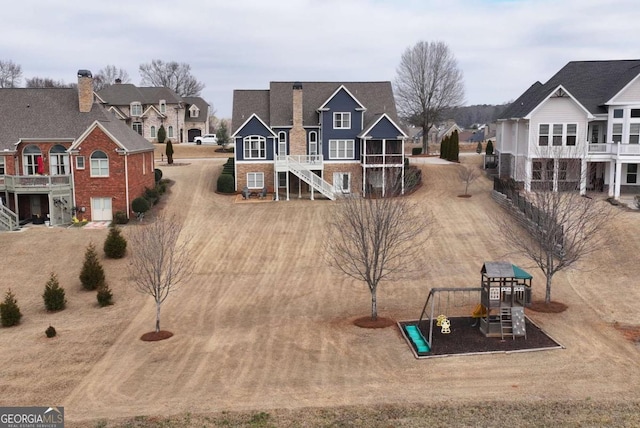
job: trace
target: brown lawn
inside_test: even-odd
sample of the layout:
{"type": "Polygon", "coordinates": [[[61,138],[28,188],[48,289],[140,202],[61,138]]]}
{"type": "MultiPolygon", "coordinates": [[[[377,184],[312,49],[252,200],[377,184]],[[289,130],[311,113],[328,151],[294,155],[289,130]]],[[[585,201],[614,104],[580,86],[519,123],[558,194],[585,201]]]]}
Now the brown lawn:
{"type": "MultiPolygon", "coordinates": [[[[147,343],[139,338],[154,327],[153,300],[134,291],[127,275],[127,260],[102,260],[116,304],[99,309],[93,292],[82,291],[78,278],[86,246],[92,241],[101,249],[107,230],[32,227],[20,232],[0,234],[4,268],[0,290],[13,289],[24,316],[20,326],[0,329],[0,405],[64,405],[68,426],[98,426],[98,421],[145,415],[160,417],[182,414],[199,415],[223,412],[284,412],[312,408],[335,412],[349,405],[373,411],[381,406],[481,405],[485,400],[510,405],[535,406],[544,413],[546,403],[565,403],[589,401],[588,409],[605,401],[618,408],[640,400],[640,357],[638,347],[614,326],[638,326],[640,230],[637,213],[624,211],[608,231],[617,245],[582,263],[581,269],[556,275],[552,298],[569,306],[563,313],[528,312],[529,317],[567,349],[539,352],[416,360],[395,327],[368,329],[355,326],[353,321],[369,314],[370,301],[367,287],[326,268],[321,253],[323,226],[333,202],[300,200],[255,204],[235,204],[235,197],[215,194],[215,183],[225,157],[197,159],[213,147],[176,146],[176,166],[161,166],[165,177],[175,181],[165,211],[178,215],[193,249],[195,273],[191,281],[173,294],[163,306],[161,328],[175,334],[169,339],[147,343]],[[46,313],[41,296],[50,272],[56,272],[67,294],[68,309],[57,313],[46,313]],[[51,324],[58,330],[58,337],[47,340],[44,331],[51,324]]],[[[423,165],[425,185],[410,197],[435,216],[438,230],[418,261],[422,275],[411,281],[381,284],[378,297],[379,316],[396,320],[417,319],[430,287],[477,286],[483,261],[509,258],[491,224],[503,213],[490,197],[491,183],[483,177],[470,186],[471,199],[456,197],[464,190],[453,165],[423,165]]],[[[534,299],[544,298],[542,273],[516,256],[508,259],[534,274],[534,299]]],[[[469,155],[462,161],[480,164],[479,156],[469,155]]],[[[490,413],[479,420],[495,423],[490,413]]],[[[122,228],[127,234],[136,224],[122,228]]],[[[190,425],[181,421],[172,426],[190,425]]]]}

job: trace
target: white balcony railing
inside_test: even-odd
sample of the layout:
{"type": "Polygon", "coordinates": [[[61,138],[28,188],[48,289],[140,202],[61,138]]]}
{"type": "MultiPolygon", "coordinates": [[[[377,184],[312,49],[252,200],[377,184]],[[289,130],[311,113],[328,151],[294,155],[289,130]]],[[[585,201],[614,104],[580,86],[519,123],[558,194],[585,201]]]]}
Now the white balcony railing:
{"type": "Polygon", "coordinates": [[[595,155],[600,154],[620,156],[640,156],[640,144],[627,144],[605,143],[592,143],[588,144],[588,153],[595,155]]]}
{"type": "Polygon", "coordinates": [[[0,176],[0,187],[9,191],[24,190],[35,190],[56,188],[65,187],[71,187],[71,175],[42,176],[36,175],[22,176],[6,175],[4,176],[0,176]]]}

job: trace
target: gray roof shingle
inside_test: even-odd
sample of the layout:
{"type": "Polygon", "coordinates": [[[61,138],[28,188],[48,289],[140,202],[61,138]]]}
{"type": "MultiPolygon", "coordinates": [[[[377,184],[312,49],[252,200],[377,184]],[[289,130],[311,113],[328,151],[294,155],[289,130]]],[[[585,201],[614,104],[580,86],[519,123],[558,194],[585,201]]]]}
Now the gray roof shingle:
{"type": "Polygon", "coordinates": [[[113,84],[98,92],[97,95],[109,105],[128,105],[133,102],[139,102],[143,104],[158,104],[160,100],[165,100],[167,104],[176,104],[182,102],[182,98],[176,94],[173,90],[165,87],[138,87],[132,84],[113,84]]]}
{"type": "MultiPolygon", "coordinates": [[[[391,82],[302,82],[303,94],[303,126],[318,126],[318,116],[317,109],[321,107],[338,88],[343,85],[366,109],[364,123],[369,123],[379,114],[386,113],[394,122],[398,123],[397,112],[391,82]]],[[[270,82],[270,90],[234,90],[232,126],[234,133],[254,112],[271,127],[288,127],[292,125],[292,112],[293,82],[270,82]]]]}
{"type": "Polygon", "coordinates": [[[611,60],[609,61],[577,61],[569,62],[543,85],[537,82],[533,85],[513,103],[500,115],[500,119],[519,118],[526,116],[546,97],[555,89],[561,85],[585,107],[591,114],[605,114],[607,110],[604,104],[608,101],[633,79],[640,74],[640,60],[611,60]]]}
{"type": "Polygon", "coordinates": [[[209,105],[203,98],[199,97],[184,97],[182,98],[185,103],[185,122],[206,122],[209,111],[209,105]],[[197,117],[190,117],[189,106],[195,104],[200,111],[200,115],[197,117]]]}
{"type": "Polygon", "coordinates": [[[76,140],[93,122],[98,121],[129,151],[152,150],[154,146],[98,104],[94,103],[91,111],[87,113],[79,112],[78,94],[77,90],[72,88],[13,88],[11,89],[0,89],[0,150],[13,151],[20,139],[61,139],[76,140]]]}

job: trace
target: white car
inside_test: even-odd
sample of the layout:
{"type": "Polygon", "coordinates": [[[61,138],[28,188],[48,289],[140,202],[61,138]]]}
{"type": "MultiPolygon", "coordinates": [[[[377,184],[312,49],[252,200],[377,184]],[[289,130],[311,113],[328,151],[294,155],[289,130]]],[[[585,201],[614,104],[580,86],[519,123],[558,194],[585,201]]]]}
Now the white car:
{"type": "Polygon", "coordinates": [[[214,134],[205,134],[205,135],[194,137],[194,141],[197,145],[206,144],[210,144],[217,145],[218,143],[218,139],[216,135],[214,134]]]}

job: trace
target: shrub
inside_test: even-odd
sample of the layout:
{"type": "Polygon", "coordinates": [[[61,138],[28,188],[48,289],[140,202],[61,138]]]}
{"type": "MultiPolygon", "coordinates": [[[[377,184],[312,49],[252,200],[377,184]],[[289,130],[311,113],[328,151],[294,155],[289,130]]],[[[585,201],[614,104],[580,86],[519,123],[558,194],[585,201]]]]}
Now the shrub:
{"type": "Polygon", "coordinates": [[[118,224],[127,224],[129,220],[126,213],[122,211],[116,211],[114,215],[113,223],[118,224]]]}
{"type": "Polygon", "coordinates": [[[9,288],[5,296],[4,302],[0,303],[0,320],[3,327],[9,327],[17,325],[20,321],[22,315],[18,306],[14,295],[9,288]]]}
{"type": "Polygon", "coordinates": [[[422,152],[422,148],[420,147],[415,147],[413,148],[412,149],[412,155],[420,155],[422,152]]]}
{"type": "Polygon", "coordinates": [[[166,131],[163,125],[161,125],[157,133],[157,139],[159,143],[164,143],[164,142],[166,138],[166,131]]]}
{"type": "Polygon", "coordinates": [[[94,244],[90,242],[85,252],[85,260],[79,277],[83,287],[87,290],[94,290],[104,285],[105,281],[105,276],[103,268],[98,259],[94,244]]]}
{"type": "Polygon", "coordinates": [[[96,298],[98,303],[100,307],[108,306],[113,304],[113,295],[110,289],[107,284],[105,284],[98,289],[96,298]]]}
{"type": "Polygon", "coordinates": [[[169,165],[173,164],[173,158],[174,150],[172,146],[172,142],[169,140],[167,140],[166,143],[166,149],[165,153],[167,157],[167,162],[169,165]]]}
{"type": "Polygon", "coordinates": [[[154,168],[155,182],[158,183],[159,183],[162,178],[163,175],[162,170],[156,168],[155,170],[154,168]]]}
{"type": "Polygon", "coordinates": [[[485,153],[488,155],[492,155],[494,154],[494,150],[493,143],[491,140],[488,140],[486,147],[486,149],[485,153]]]}
{"type": "Polygon", "coordinates": [[[53,326],[49,326],[45,331],[45,335],[49,338],[55,337],[58,334],[53,326]]]}
{"type": "Polygon", "coordinates": [[[132,201],[132,211],[140,215],[146,213],[150,208],[150,204],[148,200],[146,198],[142,197],[138,197],[132,201]]]}
{"type": "Polygon", "coordinates": [[[45,290],[43,295],[42,295],[46,309],[49,311],[57,311],[65,309],[66,303],[65,292],[64,288],[60,287],[56,274],[52,272],[50,275],[50,278],[45,286],[45,290]]]}
{"type": "Polygon", "coordinates": [[[166,192],[167,184],[166,182],[162,181],[160,181],[157,186],[158,193],[161,195],[165,193],[166,192]]]}
{"type": "Polygon", "coordinates": [[[478,141],[476,149],[476,153],[480,154],[482,151],[482,142],[478,141]]]}
{"type": "Polygon", "coordinates": [[[217,191],[221,193],[234,193],[234,189],[235,185],[233,176],[229,174],[221,174],[218,179],[217,184],[217,191]]]}
{"type": "Polygon", "coordinates": [[[159,192],[157,188],[145,188],[144,197],[145,198],[149,201],[151,205],[156,205],[159,200],[160,196],[159,192]]]}
{"type": "Polygon", "coordinates": [[[119,228],[115,226],[111,226],[107,237],[105,240],[103,249],[105,254],[108,258],[117,259],[123,258],[125,256],[127,247],[127,240],[123,237],[119,228]]]}

